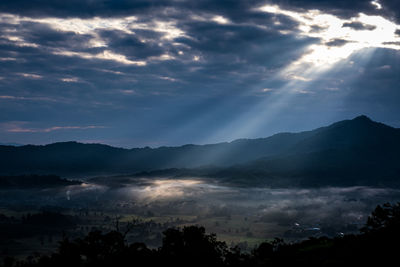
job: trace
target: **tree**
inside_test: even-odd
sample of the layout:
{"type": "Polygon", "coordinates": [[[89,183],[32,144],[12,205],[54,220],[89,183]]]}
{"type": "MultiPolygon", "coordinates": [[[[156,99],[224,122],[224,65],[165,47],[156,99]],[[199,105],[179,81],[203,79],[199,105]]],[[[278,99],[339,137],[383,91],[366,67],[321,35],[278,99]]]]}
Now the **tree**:
{"type": "Polygon", "coordinates": [[[364,233],[368,233],[368,232],[380,230],[384,228],[388,228],[393,229],[391,228],[397,227],[396,228],[400,226],[400,203],[395,204],[393,205],[389,203],[382,204],[382,206],[378,205],[368,218],[365,226],[360,230],[364,233]]]}
{"type": "Polygon", "coordinates": [[[183,230],[177,229],[169,229],[164,232],[163,244],[160,249],[161,257],[167,262],[173,266],[223,266],[224,258],[227,251],[226,243],[217,240],[215,234],[206,234],[204,227],[193,226],[183,227],[183,230]]]}

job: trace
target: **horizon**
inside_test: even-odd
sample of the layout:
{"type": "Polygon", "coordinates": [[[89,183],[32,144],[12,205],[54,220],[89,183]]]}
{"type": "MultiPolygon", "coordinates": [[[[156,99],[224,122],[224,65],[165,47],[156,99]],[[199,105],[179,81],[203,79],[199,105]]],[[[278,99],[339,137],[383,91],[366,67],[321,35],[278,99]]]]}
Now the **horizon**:
{"type": "Polygon", "coordinates": [[[295,134],[304,132],[313,131],[322,128],[331,126],[339,122],[346,121],[352,121],[356,119],[363,118],[370,120],[375,123],[384,125],[396,129],[400,129],[398,128],[372,119],[368,116],[362,114],[355,117],[338,121],[333,122],[327,125],[321,125],[315,128],[300,131],[292,132],[278,132],[267,136],[263,136],[252,138],[239,138],[237,139],[224,141],[216,143],[202,143],[204,144],[192,143],[180,144],[172,146],[154,146],[156,147],[148,146],[126,147],[118,146],[114,146],[110,144],[105,143],[87,142],[81,142],[78,140],[67,140],[58,142],[39,144],[30,144],[8,143],[4,143],[0,142],[0,146],[12,146],[16,147],[25,146],[45,146],[60,143],[74,143],[85,144],[104,145],[116,148],[128,149],[142,149],[146,148],[155,149],[165,147],[180,147],[188,145],[200,146],[207,145],[211,145],[227,143],[231,143],[240,140],[245,140],[266,139],[272,137],[279,134],[286,134],[284,133],[295,134]]]}
{"type": "Polygon", "coordinates": [[[400,5],[393,0],[355,1],[348,2],[307,0],[295,1],[270,0],[238,1],[152,1],[148,2],[126,1],[119,3],[104,0],[55,3],[50,1],[40,1],[33,5],[28,0],[0,2],[0,139],[1,143],[32,144],[45,144],[74,140],[85,143],[100,143],[118,147],[152,147],[218,143],[244,138],[251,139],[269,136],[277,133],[304,131],[363,114],[377,121],[400,128],[400,93],[398,89],[400,68],[400,5]]]}

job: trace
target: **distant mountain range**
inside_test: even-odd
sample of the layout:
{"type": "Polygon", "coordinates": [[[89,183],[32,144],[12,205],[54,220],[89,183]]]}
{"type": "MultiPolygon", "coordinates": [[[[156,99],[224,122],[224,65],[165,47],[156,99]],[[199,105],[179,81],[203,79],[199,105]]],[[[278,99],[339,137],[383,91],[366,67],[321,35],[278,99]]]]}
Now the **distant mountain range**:
{"type": "Polygon", "coordinates": [[[246,184],[263,183],[273,186],[299,185],[304,186],[349,185],[400,185],[400,130],[374,121],[365,116],[360,116],[350,120],[344,120],[328,126],[309,131],[297,133],[280,133],[267,138],[251,139],[241,139],[231,142],[206,145],[186,145],[178,147],[140,148],[126,149],[97,144],[85,144],[74,142],[65,142],[39,146],[32,145],[18,146],[0,146],[0,174],[24,174],[28,173],[43,174],[74,175],[123,174],[138,173],[149,176],[167,174],[177,176],[191,175],[208,176],[246,184]]]}
{"type": "Polygon", "coordinates": [[[16,143],[0,143],[0,146],[22,146],[22,144],[16,143]]]}

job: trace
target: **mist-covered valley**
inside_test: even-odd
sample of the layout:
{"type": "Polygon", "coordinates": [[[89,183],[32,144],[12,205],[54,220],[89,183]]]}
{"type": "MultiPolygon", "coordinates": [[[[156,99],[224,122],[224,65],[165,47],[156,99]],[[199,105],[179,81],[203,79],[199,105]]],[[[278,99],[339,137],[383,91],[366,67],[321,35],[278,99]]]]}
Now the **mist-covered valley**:
{"type": "Polygon", "coordinates": [[[365,224],[368,216],[377,205],[387,202],[396,202],[400,200],[400,190],[396,189],[361,186],[343,187],[297,188],[245,187],[220,182],[214,178],[194,177],[143,177],[123,175],[125,176],[105,176],[88,178],[83,181],[74,181],[72,185],[50,187],[2,189],[0,196],[1,217],[0,221],[2,232],[7,231],[8,241],[12,240],[13,246],[3,240],[2,245],[3,253],[25,256],[41,247],[43,253],[51,251],[64,234],[74,237],[82,236],[96,228],[105,232],[113,230],[127,231],[127,240],[131,242],[145,242],[148,246],[158,247],[162,240],[162,232],[171,227],[181,227],[189,225],[200,225],[205,227],[208,232],[216,233],[219,239],[225,241],[232,246],[238,245],[245,251],[264,241],[278,237],[291,241],[297,241],[312,237],[328,236],[335,237],[351,233],[358,233],[360,228],[365,224]],[[47,223],[33,223],[35,231],[25,236],[13,235],[12,231],[20,231],[21,226],[31,229],[29,223],[21,221],[36,214],[40,214],[47,223]],[[70,224],[54,224],[58,220],[68,220],[70,224]],[[55,219],[56,213],[66,217],[55,219]]]}

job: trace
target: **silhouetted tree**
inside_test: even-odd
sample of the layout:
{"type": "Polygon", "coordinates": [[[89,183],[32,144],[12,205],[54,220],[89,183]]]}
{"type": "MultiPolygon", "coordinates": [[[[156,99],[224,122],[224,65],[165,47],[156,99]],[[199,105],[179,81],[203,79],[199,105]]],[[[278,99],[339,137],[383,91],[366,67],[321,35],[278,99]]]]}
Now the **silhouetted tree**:
{"type": "Polygon", "coordinates": [[[226,242],[217,241],[215,234],[205,234],[205,227],[189,226],[182,229],[184,230],[176,229],[169,229],[164,232],[163,244],[159,251],[160,251],[162,259],[174,266],[223,266],[224,259],[227,249],[226,242]]]}
{"type": "Polygon", "coordinates": [[[381,206],[379,204],[368,218],[366,225],[360,230],[365,233],[372,231],[374,231],[385,228],[397,227],[400,226],[400,203],[395,204],[393,205],[389,203],[386,203],[381,206]]]}
{"type": "Polygon", "coordinates": [[[361,234],[332,238],[323,237],[319,238],[310,238],[304,241],[295,243],[287,243],[278,238],[270,242],[264,242],[254,249],[250,254],[242,252],[238,246],[228,249],[226,243],[217,240],[215,234],[206,234],[204,227],[194,226],[188,226],[181,229],[172,228],[165,230],[162,245],[159,249],[151,249],[142,243],[127,244],[123,233],[113,231],[104,234],[99,231],[92,231],[86,237],[70,241],[67,237],[61,241],[57,252],[49,256],[35,256],[24,261],[15,263],[13,259],[9,258],[4,262],[4,266],[11,267],[51,267],[55,266],[66,267],[101,267],[144,266],[149,267],[158,266],[231,267],[296,266],[388,266],[398,260],[398,253],[400,246],[400,204],[392,205],[388,203],[378,207],[372,212],[361,234]]]}

